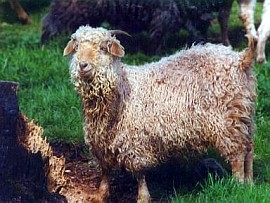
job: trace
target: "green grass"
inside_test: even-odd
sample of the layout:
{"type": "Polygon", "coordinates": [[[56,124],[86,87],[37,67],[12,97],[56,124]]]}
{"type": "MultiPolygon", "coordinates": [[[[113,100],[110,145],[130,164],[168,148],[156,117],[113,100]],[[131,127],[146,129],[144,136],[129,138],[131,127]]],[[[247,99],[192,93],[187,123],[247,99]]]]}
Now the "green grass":
{"type": "MultiPolygon", "coordinates": [[[[63,58],[62,53],[69,36],[61,37],[45,46],[40,45],[39,41],[40,29],[40,21],[47,8],[43,8],[32,13],[33,24],[28,26],[22,26],[21,24],[4,22],[0,19],[0,80],[11,81],[17,81],[20,85],[18,95],[20,110],[30,118],[36,120],[44,129],[44,136],[48,137],[49,141],[74,142],[83,143],[82,119],[80,99],[76,93],[73,86],[70,82],[68,68],[68,58],[63,58]]],[[[256,122],[257,128],[255,138],[255,150],[254,171],[255,183],[253,187],[246,185],[240,185],[228,178],[218,181],[213,181],[210,177],[208,181],[192,191],[181,191],[181,188],[175,188],[176,193],[172,198],[172,202],[253,202],[269,202],[270,198],[270,138],[269,134],[270,124],[270,62],[262,65],[256,64],[254,69],[257,76],[258,85],[257,90],[258,96],[257,101],[256,122]]],[[[230,21],[230,30],[229,34],[234,48],[240,50],[247,46],[247,40],[243,37],[244,29],[242,24],[238,17],[238,12],[237,5],[235,2],[230,21]]],[[[137,64],[156,60],[160,57],[154,56],[149,57],[141,53],[135,54],[127,54],[124,59],[124,63],[137,64]]],[[[209,38],[218,41],[219,33],[219,29],[218,24],[214,24],[209,30],[209,38]]],[[[256,15],[256,25],[260,21],[261,4],[258,4],[256,15]]],[[[268,58],[270,56],[269,42],[266,50],[268,58]]]]}
{"type": "Polygon", "coordinates": [[[20,24],[12,24],[2,23],[0,27],[0,80],[15,81],[19,83],[20,87],[18,92],[19,104],[21,112],[25,113],[29,118],[34,119],[44,128],[45,134],[50,140],[60,140],[64,142],[83,142],[82,123],[80,101],[69,78],[68,65],[68,59],[62,56],[64,46],[64,42],[60,40],[53,42],[47,46],[43,46],[39,44],[40,26],[40,20],[45,11],[40,12],[32,15],[34,22],[31,26],[23,26],[20,24]]]}
{"type": "Polygon", "coordinates": [[[197,193],[187,194],[182,196],[178,195],[172,200],[172,203],[265,203],[269,202],[270,196],[269,190],[270,184],[248,185],[246,184],[242,185],[237,183],[232,179],[224,179],[217,181],[213,181],[213,178],[209,177],[208,181],[201,186],[201,191],[197,193]]]}

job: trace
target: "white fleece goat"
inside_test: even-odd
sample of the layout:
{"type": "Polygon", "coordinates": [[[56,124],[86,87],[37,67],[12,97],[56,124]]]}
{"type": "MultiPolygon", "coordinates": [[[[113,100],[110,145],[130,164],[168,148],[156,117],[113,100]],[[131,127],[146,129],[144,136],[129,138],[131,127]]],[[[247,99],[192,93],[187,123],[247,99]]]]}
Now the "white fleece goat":
{"type": "Polygon", "coordinates": [[[93,202],[105,202],[109,194],[109,174],[112,169],[124,168],[134,174],[138,180],[138,202],[150,202],[150,197],[145,179],[145,172],[172,158],[178,158],[206,150],[210,147],[214,147],[231,165],[233,175],[241,182],[245,180],[251,181],[253,176],[253,140],[254,124],[253,120],[255,97],[255,78],[251,71],[254,48],[250,39],[249,48],[242,52],[236,52],[225,46],[209,44],[195,46],[188,50],[181,51],[171,56],[163,58],[158,62],[148,64],[141,66],[129,66],[121,63],[120,58],[124,56],[124,51],[118,40],[114,37],[115,32],[100,28],[93,28],[89,26],[81,26],[72,36],[64,51],[64,55],[71,54],[70,69],[71,79],[82,99],[83,107],[85,140],[94,155],[99,161],[102,171],[102,179],[97,194],[93,196],[93,202]]]}

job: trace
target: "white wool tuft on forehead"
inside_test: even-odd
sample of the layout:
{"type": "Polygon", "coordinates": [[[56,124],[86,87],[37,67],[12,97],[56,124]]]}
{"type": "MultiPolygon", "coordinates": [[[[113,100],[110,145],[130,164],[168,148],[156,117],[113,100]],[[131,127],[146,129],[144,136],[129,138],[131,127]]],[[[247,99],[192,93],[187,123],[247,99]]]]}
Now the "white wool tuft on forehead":
{"type": "Polygon", "coordinates": [[[109,38],[107,39],[113,38],[108,31],[108,30],[105,29],[100,27],[98,28],[94,28],[90,26],[86,25],[87,26],[80,26],[77,31],[73,34],[72,34],[71,38],[81,42],[83,41],[100,42],[100,41],[109,38]]]}

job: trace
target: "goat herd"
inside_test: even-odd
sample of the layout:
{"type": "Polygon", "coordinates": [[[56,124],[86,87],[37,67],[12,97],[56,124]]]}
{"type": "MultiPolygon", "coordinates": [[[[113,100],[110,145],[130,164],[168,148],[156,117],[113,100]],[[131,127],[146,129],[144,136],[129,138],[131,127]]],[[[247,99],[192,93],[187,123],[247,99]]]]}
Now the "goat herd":
{"type": "MultiPolygon", "coordinates": [[[[92,0],[78,1],[68,0],[64,1],[58,0],[52,0],[50,7],[49,13],[43,18],[42,22],[41,43],[45,43],[60,34],[66,32],[73,32],[81,25],[89,25],[93,27],[100,26],[105,20],[116,29],[124,30],[131,33],[148,30],[152,47],[153,53],[160,54],[165,45],[164,38],[167,33],[177,32],[180,28],[184,28],[189,32],[190,40],[190,44],[197,41],[207,41],[207,30],[214,18],[213,12],[218,12],[218,19],[221,30],[221,43],[227,46],[231,44],[228,35],[228,23],[233,2],[233,0],[202,0],[198,1],[190,0],[153,0],[149,1],[141,0],[116,0],[112,1],[104,0],[92,0]]],[[[261,18],[261,22],[257,31],[254,22],[254,15],[256,4],[256,0],[238,0],[240,16],[246,29],[246,33],[250,34],[256,38],[258,42],[256,62],[262,63],[266,61],[265,50],[265,45],[270,33],[270,25],[267,23],[270,18],[270,0],[264,0],[263,12],[261,18]]],[[[9,0],[12,6],[17,13],[19,19],[26,23],[31,23],[31,19],[20,5],[18,0],[9,0]]]]}
{"type": "MultiPolygon", "coordinates": [[[[265,59],[264,48],[266,39],[269,35],[270,27],[266,22],[270,18],[269,14],[270,0],[265,0],[261,24],[257,33],[253,20],[255,0],[239,1],[241,17],[246,28],[248,39],[248,48],[241,52],[234,51],[228,46],[207,43],[203,45],[194,45],[189,49],[184,50],[168,57],[163,57],[160,61],[140,66],[131,66],[121,63],[121,59],[125,54],[124,49],[115,35],[128,34],[120,30],[108,30],[104,28],[92,28],[105,20],[117,27],[122,24],[125,30],[131,31],[133,23],[136,29],[149,28],[151,39],[160,41],[164,33],[170,31],[175,28],[174,23],[181,23],[181,18],[174,18],[182,13],[177,2],[168,0],[152,1],[117,0],[113,1],[98,0],[88,1],[89,7],[77,5],[79,1],[60,1],[54,0],[51,4],[50,13],[43,18],[42,37],[43,42],[67,29],[76,30],[64,50],[64,56],[70,55],[70,70],[71,80],[82,99],[83,108],[85,141],[102,168],[102,177],[99,188],[93,196],[93,202],[105,202],[109,196],[109,182],[112,169],[119,169],[123,168],[132,173],[138,179],[138,190],[137,201],[143,203],[151,201],[145,177],[145,172],[173,158],[187,157],[198,152],[204,152],[210,147],[214,148],[231,166],[233,176],[241,182],[252,182],[253,176],[253,144],[255,106],[256,94],[255,90],[256,82],[252,69],[253,58],[256,52],[255,41],[258,41],[257,52],[257,60],[262,63],[265,59]],[[90,19],[89,25],[81,26],[77,29],[78,24],[85,21],[85,17],[90,19]]],[[[229,14],[232,1],[225,1],[228,9],[220,9],[219,19],[221,23],[223,44],[228,45],[227,30],[228,19],[221,18],[229,14]]],[[[206,14],[197,10],[201,17],[206,14]]],[[[199,27],[191,20],[195,29],[199,27]]]]}

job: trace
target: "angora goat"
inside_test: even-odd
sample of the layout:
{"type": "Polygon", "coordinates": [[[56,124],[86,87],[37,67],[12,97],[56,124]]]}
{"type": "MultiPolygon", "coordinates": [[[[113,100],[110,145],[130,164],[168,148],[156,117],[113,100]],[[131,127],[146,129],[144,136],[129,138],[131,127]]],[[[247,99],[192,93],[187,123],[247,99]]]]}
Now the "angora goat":
{"type": "Polygon", "coordinates": [[[115,36],[118,31],[109,31],[103,28],[93,28],[89,26],[81,26],[72,36],[64,51],[63,56],[71,54],[70,67],[71,79],[82,99],[83,107],[85,140],[94,155],[99,161],[102,171],[102,180],[94,200],[104,202],[109,195],[109,174],[112,168],[124,168],[134,174],[138,181],[138,202],[150,202],[150,197],[145,179],[145,172],[172,158],[182,157],[197,152],[202,152],[213,146],[231,165],[233,175],[242,183],[245,179],[251,182],[253,175],[253,143],[252,139],[254,130],[253,121],[255,97],[255,78],[251,70],[253,59],[254,46],[251,39],[249,45],[249,49],[239,53],[221,45],[197,45],[188,50],[181,51],[171,56],[164,58],[157,62],[139,66],[129,66],[121,63],[121,59],[124,55],[124,50],[115,36]]]}

